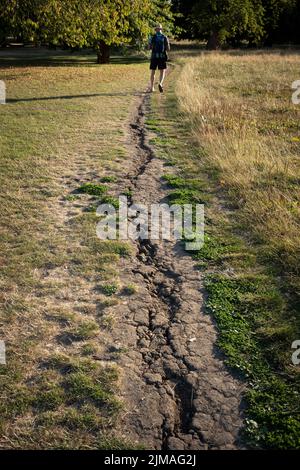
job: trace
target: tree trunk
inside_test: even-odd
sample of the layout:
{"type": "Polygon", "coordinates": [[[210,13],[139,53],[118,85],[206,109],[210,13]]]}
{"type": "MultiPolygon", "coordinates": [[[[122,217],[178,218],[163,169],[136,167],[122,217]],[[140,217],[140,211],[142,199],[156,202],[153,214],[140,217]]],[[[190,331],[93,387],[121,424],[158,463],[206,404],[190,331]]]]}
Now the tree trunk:
{"type": "Polygon", "coordinates": [[[100,64],[108,64],[110,61],[110,47],[104,41],[100,41],[98,45],[97,58],[97,63],[100,64]]]}
{"type": "Polygon", "coordinates": [[[220,48],[221,46],[218,32],[214,31],[211,35],[208,41],[207,45],[207,49],[210,50],[216,50],[220,48]]]}

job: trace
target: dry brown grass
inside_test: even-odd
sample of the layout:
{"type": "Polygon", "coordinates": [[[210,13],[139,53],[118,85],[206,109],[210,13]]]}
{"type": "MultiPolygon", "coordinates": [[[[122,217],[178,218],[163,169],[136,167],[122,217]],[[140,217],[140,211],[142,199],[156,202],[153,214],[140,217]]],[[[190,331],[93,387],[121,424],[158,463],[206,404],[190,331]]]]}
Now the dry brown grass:
{"type": "Polygon", "coordinates": [[[218,169],[219,184],[228,191],[239,210],[239,217],[245,228],[252,233],[254,239],[263,243],[266,255],[274,260],[283,272],[289,276],[289,280],[300,293],[299,272],[299,254],[300,203],[299,185],[300,179],[299,146],[299,115],[300,109],[291,102],[291,83],[298,78],[300,58],[298,54],[288,53],[248,53],[216,53],[204,54],[197,58],[186,61],[177,84],[177,91],[182,109],[188,114],[193,124],[193,130],[209,161],[218,169]]]}
{"type": "Polygon", "coordinates": [[[118,409],[117,392],[117,375],[109,360],[105,368],[94,356],[105,351],[110,340],[107,332],[109,324],[109,306],[104,304],[106,298],[97,287],[102,283],[113,282],[117,276],[116,268],[122,246],[100,243],[96,236],[96,215],[86,211],[96,200],[84,195],[73,194],[84,182],[100,183],[103,177],[114,175],[117,182],[107,184],[109,192],[118,192],[119,179],[124,173],[124,165],[128,156],[126,150],[126,127],[131,111],[135,105],[135,91],[146,86],[145,65],[132,63],[99,67],[91,65],[77,67],[74,58],[72,66],[56,66],[47,55],[48,66],[19,66],[17,60],[12,60],[12,68],[0,68],[0,78],[6,82],[9,102],[0,109],[0,200],[1,235],[0,240],[1,287],[0,304],[0,337],[6,342],[7,356],[7,367],[0,366],[0,383],[1,391],[0,448],[18,449],[97,448],[101,447],[118,409]]]}
{"type": "Polygon", "coordinates": [[[150,122],[158,133],[155,142],[167,162],[167,179],[176,194],[197,188],[190,198],[198,197],[206,206],[206,234],[204,247],[195,255],[206,284],[206,308],[215,319],[218,330],[218,346],[225,354],[227,364],[244,377],[247,387],[245,398],[245,443],[251,448],[292,449],[299,448],[299,410],[297,397],[299,389],[299,368],[291,362],[291,344],[299,337],[300,325],[298,296],[300,288],[298,271],[299,257],[298,239],[299,213],[299,126],[298,121],[299,109],[291,104],[291,84],[296,78],[297,55],[259,52],[246,54],[239,52],[200,55],[198,50],[198,56],[179,58],[182,66],[175,78],[176,97],[171,84],[163,104],[160,96],[155,98],[150,122]]]}

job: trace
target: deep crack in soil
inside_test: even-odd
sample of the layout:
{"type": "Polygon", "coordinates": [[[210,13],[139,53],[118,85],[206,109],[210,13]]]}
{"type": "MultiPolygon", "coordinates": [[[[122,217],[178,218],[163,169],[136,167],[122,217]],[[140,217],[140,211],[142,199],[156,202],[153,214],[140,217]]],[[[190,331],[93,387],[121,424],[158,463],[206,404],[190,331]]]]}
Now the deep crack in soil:
{"type": "MultiPolygon", "coordinates": [[[[122,260],[120,270],[121,282],[137,286],[137,292],[133,297],[124,298],[121,304],[113,309],[118,321],[112,332],[112,339],[125,353],[120,355],[118,362],[122,371],[122,392],[126,407],[120,426],[121,435],[152,450],[236,449],[240,447],[239,434],[242,424],[241,397],[244,385],[233,377],[224,365],[222,358],[216,349],[217,333],[212,318],[204,312],[202,278],[191,257],[175,241],[139,241],[134,244],[135,256],[122,260]]],[[[140,99],[137,112],[129,126],[129,145],[132,165],[123,186],[131,190],[131,203],[151,205],[166,202],[166,194],[161,179],[164,172],[164,163],[155,154],[149,143],[145,122],[145,116],[150,106],[150,97],[146,95],[140,99]]]]}

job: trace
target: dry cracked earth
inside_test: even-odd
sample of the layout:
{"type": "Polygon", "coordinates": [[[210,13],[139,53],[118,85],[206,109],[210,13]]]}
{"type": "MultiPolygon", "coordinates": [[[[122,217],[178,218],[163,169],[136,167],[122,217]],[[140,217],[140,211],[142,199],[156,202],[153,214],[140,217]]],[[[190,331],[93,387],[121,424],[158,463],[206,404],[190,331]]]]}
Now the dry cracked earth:
{"type": "MultiPolygon", "coordinates": [[[[134,244],[135,257],[123,259],[119,267],[121,279],[138,287],[137,294],[113,309],[118,320],[112,332],[114,344],[127,352],[119,357],[118,363],[122,372],[122,397],[127,407],[120,425],[121,435],[149,449],[168,450],[236,449],[241,447],[239,436],[242,425],[242,412],[241,399],[243,384],[233,377],[224,365],[222,357],[216,348],[217,334],[212,318],[204,311],[203,300],[204,295],[201,276],[192,259],[176,241],[148,241],[139,241],[134,244]]],[[[137,110],[130,123],[128,134],[128,147],[130,151],[130,166],[123,184],[130,187],[133,195],[131,203],[152,205],[166,202],[167,193],[161,180],[164,170],[164,163],[150,146],[148,133],[145,127],[145,117],[150,106],[150,95],[143,95],[139,100],[137,110]]]]}
{"type": "MultiPolygon", "coordinates": [[[[224,364],[223,359],[216,347],[217,331],[212,319],[204,310],[203,280],[193,260],[178,243],[171,241],[147,241],[132,242],[133,255],[120,261],[118,267],[119,276],[123,284],[137,286],[137,292],[131,297],[123,296],[118,304],[108,307],[116,320],[112,329],[101,337],[102,354],[97,358],[105,366],[116,363],[121,373],[120,394],[126,409],[120,417],[117,432],[124,439],[150,450],[236,449],[241,447],[239,436],[242,425],[242,400],[243,384],[233,377],[224,364]]],[[[166,202],[167,190],[160,177],[164,174],[164,162],[149,144],[149,136],[145,124],[145,117],[150,108],[150,95],[143,94],[137,97],[138,102],[127,128],[128,167],[118,191],[131,189],[132,196],[130,202],[149,205],[166,202]]],[[[68,280],[68,291],[55,299],[56,305],[74,306],[81,311],[88,309],[93,310],[98,301],[94,283],[81,280],[79,275],[70,282],[68,274],[62,268],[40,273],[41,283],[47,283],[52,275],[58,281],[68,280]]],[[[71,220],[84,210],[85,203],[77,203],[77,207],[70,211],[70,203],[62,200],[60,206],[50,209],[61,216],[57,221],[57,230],[72,239],[71,220]]],[[[96,176],[92,168],[88,168],[78,159],[71,171],[76,177],[63,178],[62,182],[67,192],[81,182],[96,176]]],[[[64,351],[65,345],[57,346],[54,330],[53,335],[56,352],[64,351]]]]}

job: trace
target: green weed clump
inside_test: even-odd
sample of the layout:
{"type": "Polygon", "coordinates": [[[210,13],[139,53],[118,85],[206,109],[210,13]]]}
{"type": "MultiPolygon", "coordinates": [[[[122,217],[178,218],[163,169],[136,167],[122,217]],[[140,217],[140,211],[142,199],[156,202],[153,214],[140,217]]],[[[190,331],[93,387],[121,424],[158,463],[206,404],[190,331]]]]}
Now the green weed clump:
{"type": "Polygon", "coordinates": [[[101,178],[101,183],[116,183],[118,180],[118,178],[114,176],[106,176],[101,178]]]}
{"type": "Polygon", "coordinates": [[[116,210],[118,210],[120,205],[119,203],[119,199],[115,198],[111,196],[105,196],[101,198],[100,202],[101,204],[105,204],[113,206],[116,210]]]}
{"type": "Polygon", "coordinates": [[[99,382],[81,372],[77,373],[72,373],[65,379],[64,384],[68,398],[70,403],[75,402],[87,402],[91,401],[100,406],[107,404],[112,405],[111,410],[115,410],[117,402],[111,391],[107,387],[107,383],[101,383],[101,377],[99,382]]]}
{"type": "Polygon", "coordinates": [[[101,196],[106,193],[108,189],[107,186],[98,184],[88,183],[84,183],[78,190],[78,192],[85,194],[87,194],[93,196],[101,196]]]}
{"type": "Polygon", "coordinates": [[[118,289],[118,285],[116,284],[109,284],[101,286],[101,292],[108,297],[110,297],[117,293],[118,289]]]}
{"type": "Polygon", "coordinates": [[[175,175],[171,175],[167,174],[168,175],[164,175],[162,179],[167,183],[169,187],[174,188],[181,188],[185,186],[185,181],[184,179],[180,177],[175,175]]]}
{"type": "Polygon", "coordinates": [[[68,332],[73,341],[82,341],[87,340],[96,336],[99,330],[97,323],[93,321],[82,321],[80,322],[79,322],[71,329],[68,332]]]}

